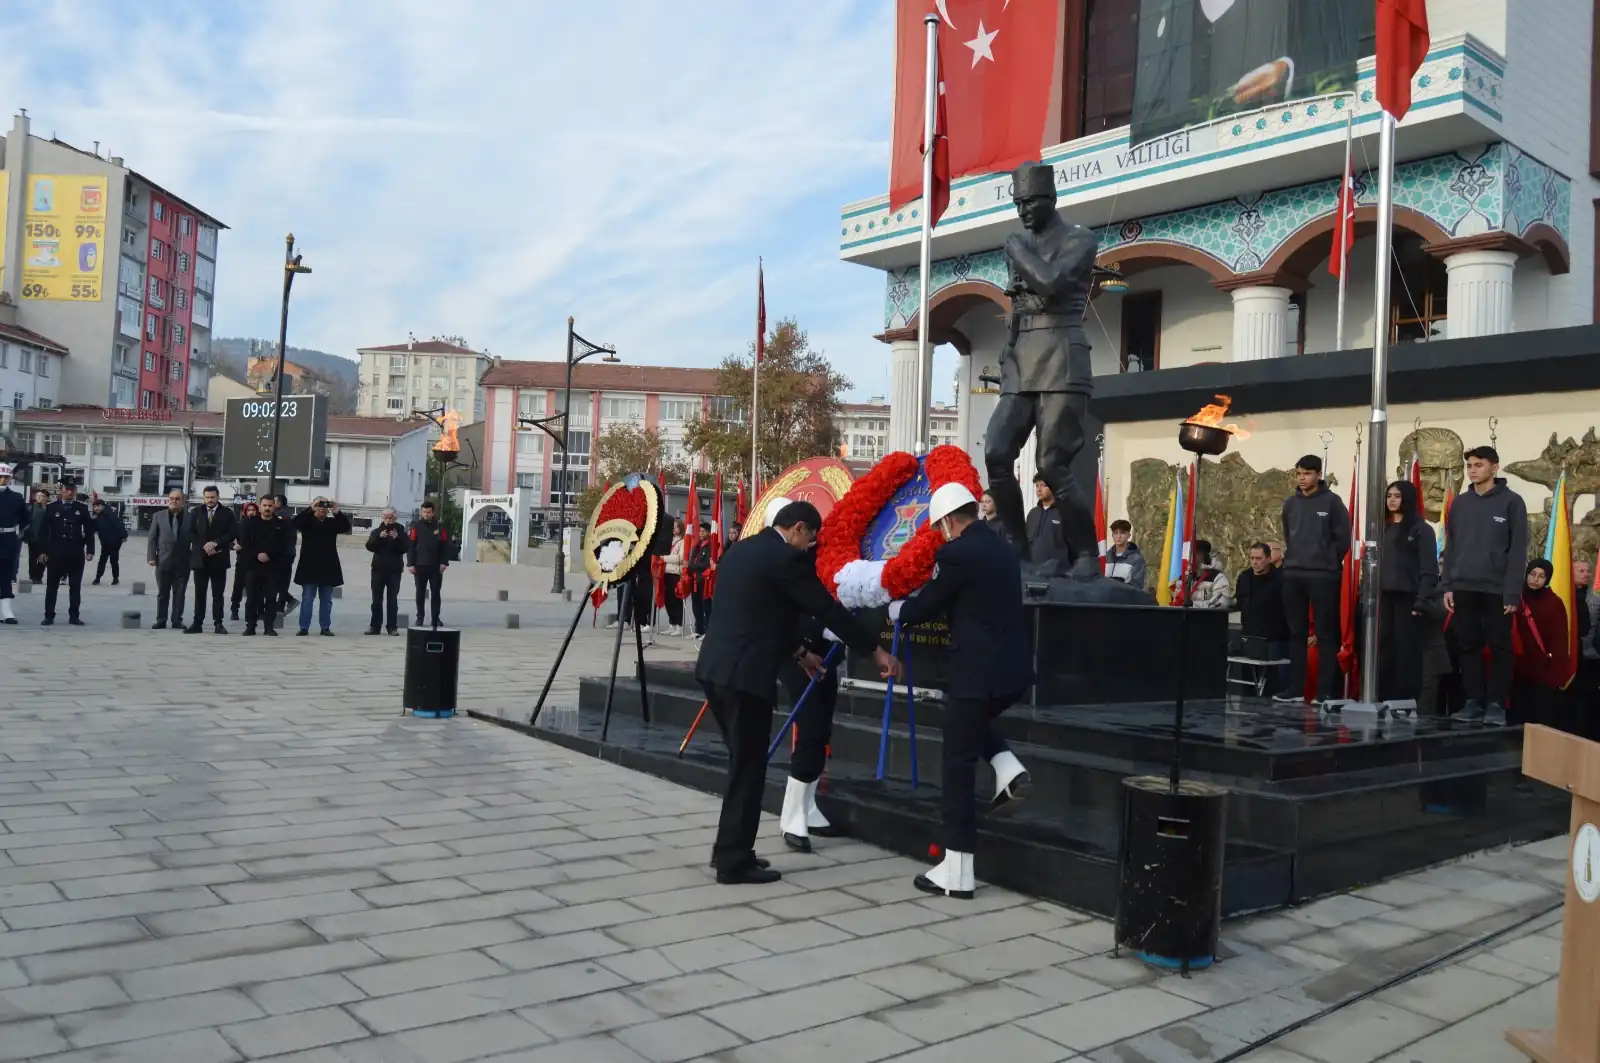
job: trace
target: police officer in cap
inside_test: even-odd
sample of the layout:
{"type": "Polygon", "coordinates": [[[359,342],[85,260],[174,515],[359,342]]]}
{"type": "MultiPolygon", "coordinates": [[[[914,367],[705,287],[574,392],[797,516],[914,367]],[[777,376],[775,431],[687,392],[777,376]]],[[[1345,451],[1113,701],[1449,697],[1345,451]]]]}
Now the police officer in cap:
{"type": "Polygon", "coordinates": [[[944,617],[949,627],[950,650],[944,719],[942,789],[945,855],[941,864],[913,881],[920,891],[966,899],[974,897],[974,879],[976,763],[980,755],[992,765],[996,783],[990,811],[1010,810],[1023,795],[1031,780],[999,732],[993,720],[1019,699],[1035,677],[1022,601],[1021,573],[1018,554],[980,518],[977,499],[961,484],[945,484],[932,493],[928,518],[948,539],[936,554],[935,576],[917,595],[890,605],[890,617],[908,627],[944,617]]]}
{"type": "Polygon", "coordinates": [[[53,625],[60,582],[65,578],[69,591],[69,624],[80,627],[81,584],[85,563],[94,557],[95,523],[88,507],[76,500],[75,484],[69,480],[62,480],[59,497],[46,508],[44,522],[46,577],[45,612],[41,625],[53,625]]]}

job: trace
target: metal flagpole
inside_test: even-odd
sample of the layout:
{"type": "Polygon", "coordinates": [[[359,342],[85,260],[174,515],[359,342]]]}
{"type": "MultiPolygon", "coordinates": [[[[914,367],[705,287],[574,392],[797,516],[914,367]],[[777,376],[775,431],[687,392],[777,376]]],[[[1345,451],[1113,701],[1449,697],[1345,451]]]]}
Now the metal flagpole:
{"type": "Polygon", "coordinates": [[[1372,371],[1372,392],[1364,500],[1366,506],[1361,596],[1362,612],[1365,622],[1361,644],[1361,702],[1376,706],[1379,650],[1379,593],[1386,484],[1383,473],[1387,450],[1387,370],[1392,240],[1392,223],[1395,138],[1395,119],[1385,111],[1379,111],[1379,170],[1374,297],[1374,333],[1372,371]]]}
{"type": "Polygon", "coordinates": [[[762,260],[758,257],[758,335],[753,368],[753,385],[751,413],[751,479],[753,496],[759,494],[758,420],[759,416],[759,370],[763,354],[765,322],[764,291],[764,266],[762,260]]]}
{"type": "Polygon", "coordinates": [[[1342,216],[1335,228],[1335,237],[1339,242],[1338,254],[1340,266],[1338,284],[1336,328],[1336,350],[1345,350],[1346,292],[1347,283],[1348,243],[1341,231],[1344,225],[1353,223],[1347,222],[1344,216],[1347,202],[1345,196],[1349,195],[1348,206],[1350,213],[1354,213],[1354,203],[1352,173],[1353,122],[1355,109],[1356,95],[1351,93],[1347,113],[1344,164],[1340,179],[1340,191],[1337,207],[1342,216]]]}
{"type": "Polygon", "coordinates": [[[919,260],[920,295],[919,300],[918,357],[916,371],[916,423],[915,453],[924,454],[929,448],[929,386],[931,375],[931,352],[929,332],[929,317],[932,231],[934,222],[931,213],[933,202],[939,70],[937,46],[939,15],[931,13],[925,17],[927,38],[925,72],[926,79],[923,157],[922,225],[919,260]]]}

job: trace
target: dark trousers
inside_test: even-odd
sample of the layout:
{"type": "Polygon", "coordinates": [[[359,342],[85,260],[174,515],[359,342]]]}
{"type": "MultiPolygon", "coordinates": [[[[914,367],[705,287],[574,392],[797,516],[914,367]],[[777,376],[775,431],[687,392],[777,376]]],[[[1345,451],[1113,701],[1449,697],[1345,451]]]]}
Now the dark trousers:
{"type": "Polygon", "coordinates": [[[1450,630],[1458,648],[1463,687],[1466,699],[1506,704],[1511,690],[1513,664],[1511,636],[1513,617],[1506,615],[1501,594],[1457,590],[1454,594],[1455,608],[1450,630]],[[1486,666],[1482,658],[1482,651],[1487,646],[1492,658],[1486,666]]]}
{"type": "Polygon", "coordinates": [[[1421,693],[1422,651],[1424,627],[1429,621],[1413,615],[1415,596],[1407,592],[1385,591],[1380,594],[1379,661],[1378,689],[1380,698],[1386,700],[1419,699],[1421,693]]]}
{"type": "Polygon", "coordinates": [[[212,607],[212,616],[214,624],[221,624],[223,619],[224,601],[229,569],[219,567],[215,568],[207,566],[193,570],[194,604],[192,626],[203,624],[205,615],[205,601],[209,585],[212,607]]]}
{"type": "Polygon", "coordinates": [[[1318,696],[1321,701],[1339,697],[1342,689],[1342,677],[1337,658],[1340,639],[1340,586],[1337,572],[1323,576],[1311,576],[1285,571],[1282,593],[1287,622],[1290,630],[1289,649],[1290,664],[1287,691],[1298,695],[1305,689],[1307,666],[1307,636],[1314,631],[1319,648],[1318,696]]]}
{"type": "Polygon", "coordinates": [[[290,608],[294,601],[291,593],[293,569],[292,564],[277,570],[275,577],[274,592],[274,601],[278,612],[284,613],[290,608]]]}
{"type": "Polygon", "coordinates": [[[253,630],[259,621],[265,631],[275,630],[278,617],[274,600],[277,582],[277,572],[271,568],[254,568],[249,570],[236,570],[235,585],[242,577],[245,587],[245,621],[247,630],[253,630]]]}
{"type": "Polygon", "coordinates": [[[663,577],[663,591],[669,624],[674,627],[681,627],[683,623],[683,603],[677,592],[679,575],[675,573],[666,573],[663,577]]]}
{"type": "Polygon", "coordinates": [[[712,853],[712,864],[720,870],[734,870],[752,862],[759,825],[767,762],[766,753],[772,725],[773,705],[748,694],[707,684],[705,688],[709,709],[721,729],[730,757],[728,781],[712,853]]]}
{"type": "Polygon", "coordinates": [[[122,547],[122,542],[102,547],[97,566],[95,578],[97,582],[103,578],[108,562],[111,569],[113,581],[120,581],[120,551],[122,547]]]}
{"type": "Polygon", "coordinates": [[[632,578],[632,584],[629,597],[633,623],[641,630],[648,627],[651,623],[654,606],[654,594],[653,581],[647,562],[639,565],[640,573],[632,578]]]}
{"type": "Polygon", "coordinates": [[[432,618],[436,623],[439,617],[442,582],[442,569],[437,565],[415,565],[414,579],[416,594],[416,607],[418,623],[425,622],[425,607],[431,595],[432,618]]]}
{"type": "Polygon", "coordinates": [[[245,596],[248,581],[245,569],[241,566],[235,566],[234,571],[230,601],[231,610],[237,613],[245,596]]]}
{"type": "MultiPolygon", "coordinates": [[[[838,675],[836,669],[830,668],[817,681],[795,719],[795,734],[789,774],[798,781],[808,783],[818,779],[824,770],[832,729],[838,690],[838,675]]],[[[804,694],[811,680],[797,663],[789,663],[780,672],[780,677],[788,697],[791,710],[804,694]]]]}
{"type": "MultiPolygon", "coordinates": [[[[1075,557],[1095,557],[1096,537],[1091,504],[1071,471],[1072,461],[1087,441],[1084,428],[1088,397],[1077,392],[1002,393],[989,421],[983,447],[991,492],[998,515],[1014,543],[1027,543],[1027,537],[1022,489],[1013,466],[1036,426],[1039,440],[1037,455],[1038,472],[1050,487],[1061,510],[1062,531],[1075,557]]],[[[1031,479],[1030,470],[1023,470],[1024,479],[1031,479]]]]}
{"type": "Polygon", "coordinates": [[[46,564],[41,557],[41,550],[31,542],[28,546],[28,569],[30,582],[39,583],[44,575],[46,564]]]}
{"type": "Polygon", "coordinates": [[[156,611],[156,622],[163,623],[168,621],[170,603],[170,623],[174,626],[181,625],[190,572],[185,563],[184,567],[173,569],[156,569],[157,598],[156,611]]]}
{"type": "Polygon", "coordinates": [[[711,612],[711,600],[704,597],[701,591],[697,589],[691,596],[692,609],[695,627],[695,635],[705,635],[708,626],[711,612]]]}
{"type": "Polygon", "coordinates": [[[65,557],[51,556],[46,567],[45,619],[54,619],[60,582],[64,579],[68,582],[69,594],[69,618],[77,619],[80,613],[81,593],[81,584],[85,566],[85,558],[79,550],[69,548],[65,557]]]}
{"type": "MultiPolygon", "coordinates": [[[[377,630],[381,627],[384,616],[384,605],[386,604],[387,630],[394,631],[398,629],[398,597],[403,575],[401,569],[383,570],[374,568],[371,574],[372,600],[370,629],[377,630]]],[[[435,615],[437,615],[437,604],[435,604],[435,615]]]]}
{"type": "Polygon", "coordinates": [[[946,850],[970,854],[976,851],[976,768],[979,757],[987,760],[1009,748],[993,721],[1015,701],[1015,697],[982,701],[954,699],[947,702],[943,728],[942,796],[944,827],[944,843],[946,850]]]}

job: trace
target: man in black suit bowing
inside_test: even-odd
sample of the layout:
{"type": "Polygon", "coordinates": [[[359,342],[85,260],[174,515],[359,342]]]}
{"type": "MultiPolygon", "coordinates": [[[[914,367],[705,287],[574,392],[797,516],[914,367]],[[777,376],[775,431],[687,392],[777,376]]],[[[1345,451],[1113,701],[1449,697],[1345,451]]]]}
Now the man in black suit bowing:
{"type": "Polygon", "coordinates": [[[769,527],[726,553],[718,567],[717,607],[700,648],[695,675],[705,690],[709,707],[723,733],[730,755],[729,779],[711,860],[720,883],[771,883],[782,877],[757,859],[752,849],[758,832],[767,756],[780,667],[803,652],[796,625],[803,614],[819,619],[856,653],[871,654],[885,677],[902,675],[901,664],[878,645],[875,630],[859,622],[828,594],[816,573],[811,547],[821,526],[821,516],[811,503],[795,502],[783,507],[769,527]]]}
{"type": "Polygon", "coordinates": [[[917,595],[890,605],[890,616],[908,627],[945,616],[949,627],[950,646],[943,739],[942,797],[945,836],[943,863],[913,882],[921,891],[969,899],[974,895],[976,761],[980,753],[994,768],[997,783],[990,810],[1000,810],[1020,799],[1030,779],[994,725],[994,718],[1017,701],[1034,679],[1028,631],[1025,623],[1018,555],[979,516],[977,499],[961,484],[946,484],[933,493],[928,516],[949,540],[937,552],[935,576],[917,595]]]}
{"type": "Polygon", "coordinates": [[[206,588],[210,584],[214,634],[227,634],[223,624],[223,602],[231,549],[237,534],[237,525],[234,512],[220,505],[218,488],[208,485],[203,492],[203,504],[191,511],[189,525],[191,566],[194,582],[194,610],[192,623],[184,632],[192,634],[202,632],[205,610],[206,588]]]}

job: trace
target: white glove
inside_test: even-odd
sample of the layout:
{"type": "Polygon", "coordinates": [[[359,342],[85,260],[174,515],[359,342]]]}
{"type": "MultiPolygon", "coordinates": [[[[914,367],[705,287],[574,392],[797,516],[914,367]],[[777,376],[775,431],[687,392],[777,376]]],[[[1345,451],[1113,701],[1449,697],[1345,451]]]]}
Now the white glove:
{"type": "Polygon", "coordinates": [[[823,632],[824,639],[833,643],[842,644],[842,638],[830,629],[825,628],[823,632]]]}
{"type": "Polygon", "coordinates": [[[888,607],[888,616],[892,623],[898,623],[899,617],[904,604],[904,600],[895,600],[890,603],[888,607]]]}

